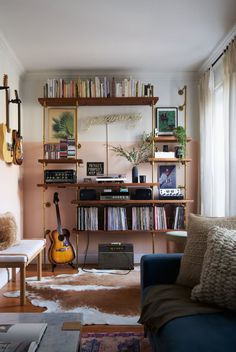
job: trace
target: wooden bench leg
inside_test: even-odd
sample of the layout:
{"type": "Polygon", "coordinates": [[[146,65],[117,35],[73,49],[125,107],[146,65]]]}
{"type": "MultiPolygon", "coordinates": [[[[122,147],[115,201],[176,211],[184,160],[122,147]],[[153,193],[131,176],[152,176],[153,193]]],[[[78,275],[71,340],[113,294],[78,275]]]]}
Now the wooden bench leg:
{"type": "Polygon", "coordinates": [[[16,282],[16,268],[15,267],[11,269],[12,271],[12,282],[16,282]]]}
{"type": "Polygon", "coordinates": [[[20,266],[20,303],[22,306],[25,305],[26,301],[25,296],[25,287],[26,271],[26,267],[25,263],[20,266]]]}
{"type": "Polygon", "coordinates": [[[37,273],[38,281],[41,281],[42,277],[42,251],[38,254],[37,259],[37,273]]]}

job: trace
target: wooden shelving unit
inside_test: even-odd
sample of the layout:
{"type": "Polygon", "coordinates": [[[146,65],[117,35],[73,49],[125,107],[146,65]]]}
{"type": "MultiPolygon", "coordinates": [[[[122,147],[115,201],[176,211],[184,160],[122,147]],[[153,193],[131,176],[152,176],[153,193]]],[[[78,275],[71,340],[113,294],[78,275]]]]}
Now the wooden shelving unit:
{"type": "Polygon", "coordinates": [[[39,163],[47,165],[48,164],[83,164],[83,160],[82,159],[68,158],[66,159],[38,159],[38,161],[39,163]]]}

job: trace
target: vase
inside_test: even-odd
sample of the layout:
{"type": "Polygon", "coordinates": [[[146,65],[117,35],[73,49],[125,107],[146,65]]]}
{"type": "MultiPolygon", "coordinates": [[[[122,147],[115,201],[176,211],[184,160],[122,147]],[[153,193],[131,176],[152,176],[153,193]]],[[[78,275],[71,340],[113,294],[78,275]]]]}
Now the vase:
{"type": "Polygon", "coordinates": [[[132,183],[138,183],[138,167],[137,166],[133,166],[132,171],[132,183]]]}

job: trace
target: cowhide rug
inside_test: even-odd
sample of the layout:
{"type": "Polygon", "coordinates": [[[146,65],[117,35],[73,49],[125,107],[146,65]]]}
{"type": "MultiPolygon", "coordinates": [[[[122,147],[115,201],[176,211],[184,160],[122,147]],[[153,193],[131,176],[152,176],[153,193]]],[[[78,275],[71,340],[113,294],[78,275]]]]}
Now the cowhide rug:
{"type": "Polygon", "coordinates": [[[125,275],[123,271],[103,271],[89,270],[89,273],[84,272],[80,269],[78,274],[44,277],[42,281],[37,281],[33,278],[27,278],[27,297],[31,302],[35,306],[45,307],[47,312],[78,312],[83,314],[83,324],[123,324],[131,325],[136,324],[139,317],[140,309],[140,273],[138,268],[125,275]]]}

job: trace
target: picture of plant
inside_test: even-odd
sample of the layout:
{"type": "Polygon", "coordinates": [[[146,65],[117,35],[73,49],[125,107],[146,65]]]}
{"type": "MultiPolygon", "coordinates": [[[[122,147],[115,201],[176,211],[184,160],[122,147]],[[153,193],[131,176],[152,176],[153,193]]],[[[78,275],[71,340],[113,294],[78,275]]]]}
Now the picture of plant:
{"type": "Polygon", "coordinates": [[[157,108],[156,111],[156,125],[158,130],[158,134],[161,135],[171,135],[173,134],[173,130],[177,127],[177,112],[178,112],[177,108],[157,108]]]}
{"type": "Polygon", "coordinates": [[[71,138],[75,138],[75,121],[76,111],[75,109],[67,108],[69,109],[62,108],[64,109],[58,109],[50,108],[48,111],[48,140],[51,142],[55,142],[61,139],[71,138]]]}

